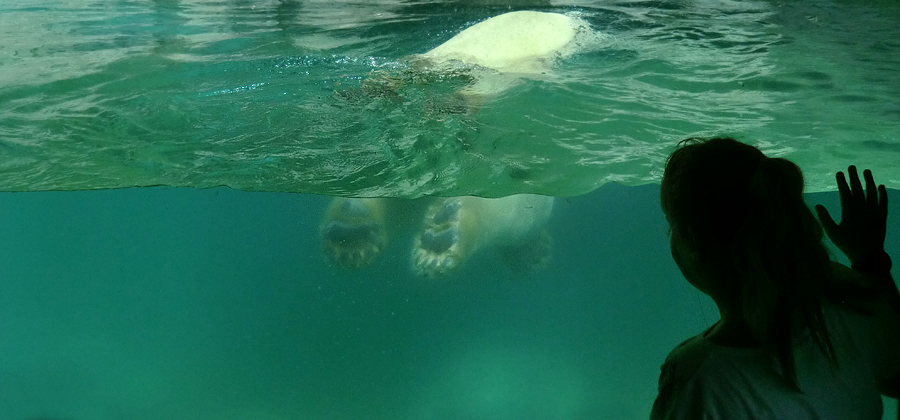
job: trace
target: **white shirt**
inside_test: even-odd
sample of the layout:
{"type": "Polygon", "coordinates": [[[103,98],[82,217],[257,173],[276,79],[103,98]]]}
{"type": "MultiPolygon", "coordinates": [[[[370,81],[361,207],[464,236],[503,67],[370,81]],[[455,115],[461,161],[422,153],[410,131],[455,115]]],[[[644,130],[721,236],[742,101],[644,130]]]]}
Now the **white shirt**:
{"type": "Polygon", "coordinates": [[[900,373],[900,317],[881,301],[871,306],[872,315],[861,314],[836,304],[825,302],[823,310],[838,362],[834,368],[808,335],[795,338],[794,355],[798,384],[802,394],[788,387],[778,373],[780,368],[776,358],[758,348],[740,348],[720,346],[712,343],[701,334],[687,340],[672,351],[662,366],[658,396],[653,408],[651,419],[685,420],[720,419],[734,420],[781,419],[799,420],[812,419],[842,420],[847,419],[881,419],[883,409],[878,384],[882,380],[900,373]]]}

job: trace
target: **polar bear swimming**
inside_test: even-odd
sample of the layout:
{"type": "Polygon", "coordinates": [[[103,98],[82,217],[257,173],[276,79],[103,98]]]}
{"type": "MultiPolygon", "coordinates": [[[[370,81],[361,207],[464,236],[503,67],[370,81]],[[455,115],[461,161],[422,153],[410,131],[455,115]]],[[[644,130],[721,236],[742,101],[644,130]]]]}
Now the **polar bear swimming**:
{"type": "MultiPolygon", "coordinates": [[[[498,248],[504,261],[517,271],[530,271],[548,264],[551,246],[546,227],[555,199],[547,196],[521,194],[501,198],[457,197],[410,200],[383,198],[334,198],[319,228],[325,254],[338,265],[354,268],[371,264],[386,247],[392,226],[414,220],[420,224],[416,229],[411,257],[413,269],[418,275],[433,276],[443,275],[458,269],[473,255],[485,248],[498,248]]],[[[458,93],[469,105],[488,99],[515,85],[524,78],[544,77],[549,72],[554,60],[568,53],[579,34],[594,34],[585,22],[563,14],[526,11],[516,11],[489,18],[466,29],[430,51],[408,57],[411,72],[433,72],[455,75],[468,82],[458,93]]],[[[394,94],[404,84],[421,78],[378,73],[364,81],[362,88],[369,96],[394,94]]]]}
{"type": "Polygon", "coordinates": [[[554,60],[574,51],[573,45],[580,39],[586,40],[596,36],[587,23],[579,19],[562,14],[530,11],[515,11],[489,18],[466,29],[440,45],[424,53],[411,55],[405,58],[409,65],[409,70],[396,73],[377,71],[362,82],[362,90],[370,96],[391,96],[404,86],[449,76],[468,83],[459,93],[465,98],[478,102],[500,93],[519,83],[524,78],[537,78],[548,75],[554,60]]]}
{"type": "Polygon", "coordinates": [[[516,11],[496,16],[471,26],[437,47],[413,58],[443,62],[458,60],[465,64],[486,67],[502,73],[539,73],[547,71],[548,61],[575,39],[577,29],[584,24],[563,14],[526,11],[516,11]]]}
{"type": "Polygon", "coordinates": [[[402,232],[412,224],[415,230],[411,256],[413,271],[420,276],[433,277],[448,274],[463,266],[470,257],[485,249],[491,248],[497,251],[500,259],[516,273],[528,273],[544,267],[548,264],[551,253],[551,239],[546,228],[554,203],[554,197],[528,194],[521,194],[498,198],[486,198],[470,196],[411,200],[384,198],[335,198],[327,210],[320,227],[320,233],[325,254],[338,265],[350,268],[357,268],[371,264],[386,247],[392,233],[402,232]]]}

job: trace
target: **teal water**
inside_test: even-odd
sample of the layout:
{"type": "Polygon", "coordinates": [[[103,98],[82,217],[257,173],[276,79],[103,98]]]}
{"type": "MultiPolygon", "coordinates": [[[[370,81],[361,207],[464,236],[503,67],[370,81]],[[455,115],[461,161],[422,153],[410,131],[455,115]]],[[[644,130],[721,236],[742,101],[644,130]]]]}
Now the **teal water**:
{"type": "MultiPolygon", "coordinates": [[[[898,44],[894,30],[900,11],[895,4],[840,1],[805,4],[666,1],[527,5],[529,9],[573,13],[605,36],[560,59],[546,78],[525,81],[468,114],[441,114],[438,105],[462,80],[435,75],[401,93],[401,102],[359,101],[352,93],[373,71],[404,72],[403,56],[432,48],[474,22],[510,9],[490,2],[279,2],[75,1],[5,3],[0,10],[0,190],[0,255],[0,420],[312,420],[645,419],[656,392],[659,365],[673,346],[717,320],[714,306],[684,281],[671,260],[655,183],[674,141],[692,135],[733,135],[803,166],[811,191],[832,191],[833,173],[853,162],[871,168],[898,198],[898,44]],[[317,230],[329,197],[295,192],[345,195],[502,194],[525,191],[576,197],[558,198],[550,226],[555,251],[549,268],[527,277],[512,274],[490,251],[478,255],[454,275],[437,279],[416,278],[409,268],[410,233],[399,235],[372,267],[354,271],[332,266],[322,253],[317,230]],[[60,192],[151,185],[170,187],[60,192]]],[[[897,260],[900,243],[900,200],[893,198],[887,249],[897,260]]],[[[809,195],[809,201],[839,208],[834,192],[809,195]]],[[[885,418],[896,417],[896,402],[889,403],[885,418]]]]}
{"type": "MultiPolygon", "coordinates": [[[[411,420],[584,419],[645,419],[655,396],[660,363],[674,346],[717,320],[716,307],[684,281],[669,255],[665,220],[658,207],[658,186],[626,187],[610,184],[588,195],[558,200],[549,229],[555,240],[551,266],[528,277],[512,274],[491,251],[479,254],[454,275],[430,280],[412,275],[410,257],[411,235],[399,235],[373,267],[352,271],[330,265],[322,253],[316,231],[328,197],[308,195],[163,188],[84,192],[7,193],[0,195],[0,419],[131,420],[282,420],[407,419],[411,420]]],[[[896,259],[900,245],[900,200],[893,200],[887,248],[896,259]]],[[[809,195],[809,201],[838,209],[835,193],[809,195]]]]}
{"type": "Polygon", "coordinates": [[[900,6],[892,2],[825,1],[808,4],[798,2],[636,1],[568,3],[526,2],[404,2],[342,3],[311,1],[225,2],[71,0],[7,4],[0,9],[0,191],[74,190],[156,185],[210,187],[225,185],[240,190],[413,197],[425,194],[501,196],[523,191],[565,196],[586,193],[607,182],[636,185],[658,182],[660,166],[675,141],[694,135],[730,135],[762,147],[767,152],[795,160],[806,170],[811,192],[832,190],[833,171],[850,163],[866,162],[892,188],[900,187],[895,161],[900,151],[897,70],[900,65],[900,44],[894,34],[900,6]],[[427,51],[480,20],[518,8],[566,13],[591,27],[545,76],[526,80],[462,114],[447,112],[449,96],[466,78],[409,72],[406,56],[427,51]],[[367,98],[354,94],[361,83],[378,71],[416,80],[389,98],[367,98]]]}

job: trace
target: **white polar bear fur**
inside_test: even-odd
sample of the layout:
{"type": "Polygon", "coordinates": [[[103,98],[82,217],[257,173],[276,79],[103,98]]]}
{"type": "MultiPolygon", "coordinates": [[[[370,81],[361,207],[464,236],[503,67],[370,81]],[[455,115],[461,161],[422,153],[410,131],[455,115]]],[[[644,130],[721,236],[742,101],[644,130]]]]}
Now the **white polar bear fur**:
{"type": "Polygon", "coordinates": [[[575,38],[581,27],[587,28],[585,23],[562,14],[528,11],[517,11],[495,16],[468,28],[432,50],[414,57],[413,61],[421,61],[439,69],[443,66],[454,67],[453,62],[459,62],[469,67],[479,66],[482,70],[473,72],[476,82],[459,92],[471,98],[494,96],[519,83],[522,77],[535,77],[548,73],[552,59],[563,52],[575,38]]]}
{"type": "MultiPolygon", "coordinates": [[[[473,196],[464,196],[435,201],[428,209],[420,235],[416,237],[412,255],[413,269],[417,274],[429,277],[444,275],[459,268],[470,257],[483,248],[500,246],[526,249],[531,248],[539,253],[546,234],[545,227],[553,207],[554,197],[529,194],[520,194],[499,198],[485,198],[473,196]],[[457,201],[455,215],[440,215],[457,201]],[[454,242],[445,242],[448,236],[455,230],[454,242]]],[[[520,269],[527,265],[538,268],[549,256],[534,254],[534,261],[517,262],[515,269],[520,269]]]]}
{"type": "Polygon", "coordinates": [[[474,226],[464,226],[468,235],[475,239],[471,252],[488,245],[519,245],[532,237],[547,224],[551,213],[554,201],[553,197],[533,194],[521,194],[498,198],[486,198],[470,196],[460,198],[462,202],[461,210],[473,218],[474,226]]]}
{"type": "Polygon", "coordinates": [[[574,40],[576,34],[575,23],[572,19],[562,14],[527,11],[517,11],[490,18],[466,29],[443,44],[421,55],[424,58],[440,61],[458,60],[470,65],[477,65],[493,69],[500,72],[539,73],[545,70],[546,59],[561,50],[574,40]]]}

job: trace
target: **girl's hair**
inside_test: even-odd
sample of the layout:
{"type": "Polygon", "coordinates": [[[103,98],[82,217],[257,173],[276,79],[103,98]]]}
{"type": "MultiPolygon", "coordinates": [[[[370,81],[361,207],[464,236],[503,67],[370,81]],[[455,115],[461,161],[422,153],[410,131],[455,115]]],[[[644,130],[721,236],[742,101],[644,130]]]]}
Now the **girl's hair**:
{"type": "Polygon", "coordinates": [[[672,227],[692,236],[701,265],[713,261],[726,272],[714,278],[719,282],[712,286],[718,294],[735,306],[743,316],[756,340],[780,362],[783,377],[791,387],[798,391],[791,341],[805,329],[829,361],[836,365],[836,357],[827,329],[821,304],[832,275],[830,257],[822,241],[823,229],[802,199],[804,181],[800,168],[789,160],[767,157],[758,149],[729,138],[705,140],[691,138],[681,142],[667,161],[661,188],[661,203],[672,227]]]}

